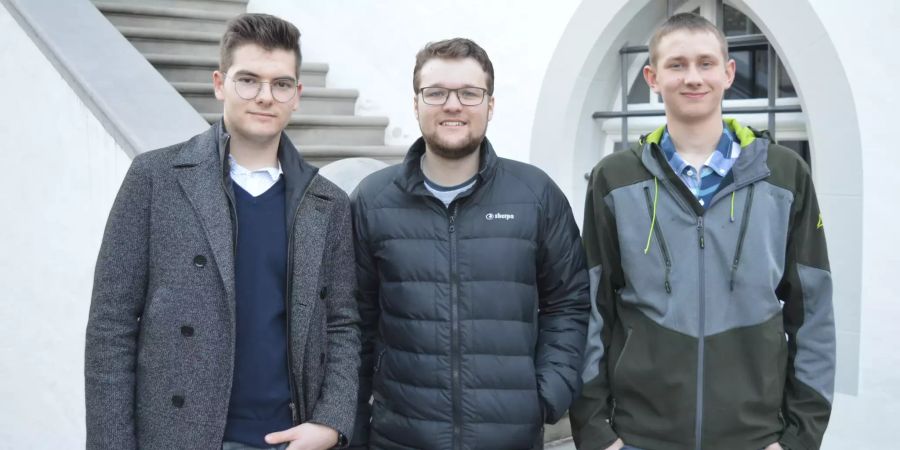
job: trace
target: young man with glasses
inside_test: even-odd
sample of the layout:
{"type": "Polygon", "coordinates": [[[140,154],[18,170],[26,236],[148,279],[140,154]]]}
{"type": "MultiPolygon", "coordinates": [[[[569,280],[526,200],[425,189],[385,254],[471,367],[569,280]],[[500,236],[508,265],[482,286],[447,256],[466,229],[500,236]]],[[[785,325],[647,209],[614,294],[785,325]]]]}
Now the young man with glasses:
{"type": "Polygon", "coordinates": [[[529,165],[498,157],[484,135],[495,105],[493,65],[483,49],[468,39],[452,39],[429,44],[418,53],[413,73],[414,109],[423,136],[411,146],[404,163],[373,173],[359,184],[353,204],[363,342],[359,406],[354,445],[383,449],[451,449],[460,448],[525,449],[542,447],[542,423],[554,423],[565,413],[576,392],[589,310],[587,273],[579,233],[566,198],[546,174],[529,165]]]}
{"type": "Polygon", "coordinates": [[[722,100],[736,73],[722,31],[697,14],[672,15],[654,34],[649,44],[649,63],[642,72],[650,88],[664,98],[666,124],[643,138],[632,149],[606,156],[592,171],[588,189],[583,230],[590,268],[593,305],[581,395],[571,410],[575,442],[580,450],[698,450],[702,449],[767,450],[818,450],[830,415],[835,369],[835,339],[831,280],[823,226],[809,168],[795,152],[772,142],[768,135],[722,117],[722,100]]]}
{"type": "Polygon", "coordinates": [[[324,449],[346,444],[355,415],[359,347],[349,198],[302,159],[283,131],[298,103],[301,90],[299,32],[292,24],[267,14],[244,14],[230,22],[222,39],[220,69],[212,74],[216,97],[224,102],[224,117],[207,131],[187,141],[135,157],[111,211],[98,260],[87,332],[85,372],[88,449],[197,449],[324,449]]]}

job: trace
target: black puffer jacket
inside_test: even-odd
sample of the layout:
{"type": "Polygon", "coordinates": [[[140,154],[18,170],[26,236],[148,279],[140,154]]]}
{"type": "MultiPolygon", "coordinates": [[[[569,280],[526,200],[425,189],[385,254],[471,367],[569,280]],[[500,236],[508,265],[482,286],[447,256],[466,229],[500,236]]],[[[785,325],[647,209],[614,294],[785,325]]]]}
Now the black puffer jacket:
{"type": "Polygon", "coordinates": [[[540,449],[542,422],[554,423],[564,414],[579,387],[579,374],[589,310],[586,264],[578,229],[565,196],[545,173],[529,165],[497,157],[487,139],[481,147],[481,166],[475,187],[459,197],[447,208],[426,189],[419,164],[425,144],[421,139],[412,146],[403,164],[373,173],[362,182],[353,197],[361,316],[364,336],[360,404],[353,444],[388,449],[540,449]],[[370,408],[369,392],[375,397],[370,408]]]}

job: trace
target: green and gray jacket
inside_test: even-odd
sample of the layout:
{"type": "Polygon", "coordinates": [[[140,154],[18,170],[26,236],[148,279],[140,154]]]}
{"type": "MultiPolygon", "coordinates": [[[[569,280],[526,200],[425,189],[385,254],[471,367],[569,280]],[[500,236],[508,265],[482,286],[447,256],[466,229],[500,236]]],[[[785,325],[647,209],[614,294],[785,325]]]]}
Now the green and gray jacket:
{"type": "Polygon", "coordinates": [[[619,437],[632,446],[656,450],[755,450],[777,441],[793,450],[818,450],[830,415],[835,365],[835,337],[832,303],[832,287],[822,222],[808,166],[791,150],[772,143],[765,135],[725,119],[739,140],[743,151],[706,210],[672,170],[658,144],[663,127],[641,140],[640,146],[605,157],[593,170],[587,195],[583,233],[591,274],[592,315],[588,333],[582,393],[570,411],[575,441],[579,449],[604,449],[619,437]]]}

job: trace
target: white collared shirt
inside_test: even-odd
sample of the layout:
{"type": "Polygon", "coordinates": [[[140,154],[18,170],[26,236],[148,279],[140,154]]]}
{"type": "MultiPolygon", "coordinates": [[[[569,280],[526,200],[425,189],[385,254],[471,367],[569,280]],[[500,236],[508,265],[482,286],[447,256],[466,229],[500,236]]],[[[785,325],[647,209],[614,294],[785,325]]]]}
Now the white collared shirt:
{"type": "Polygon", "coordinates": [[[258,169],[252,171],[238,164],[233,156],[229,155],[230,175],[233,181],[254,197],[261,195],[271,188],[279,179],[283,172],[279,161],[277,161],[278,166],[258,169]]]}

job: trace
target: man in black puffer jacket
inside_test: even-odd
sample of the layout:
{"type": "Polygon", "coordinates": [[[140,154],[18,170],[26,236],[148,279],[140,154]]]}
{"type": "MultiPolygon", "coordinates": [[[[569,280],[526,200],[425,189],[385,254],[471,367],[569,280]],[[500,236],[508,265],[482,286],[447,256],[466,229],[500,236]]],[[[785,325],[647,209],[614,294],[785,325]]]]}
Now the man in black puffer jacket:
{"type": "Polygon", "coordinates": [[[579,388],[579,375],[589,311],[589,285],[579,232],[565,196],[545,173],[529,165],[497,157],[485,134],[493,109],[493,68],[484,50],[468,39],[453,39],[429,44],[418,53],[414,72],[415,110],[423,136],[413,144],[403,164],[381,170],[364,179],[353,196],[360,309],[363,333],[360,403],[353,445],[382,449],[529,449],[542,447],[542,423],[555,423],[565,413],[579,388]]]}

